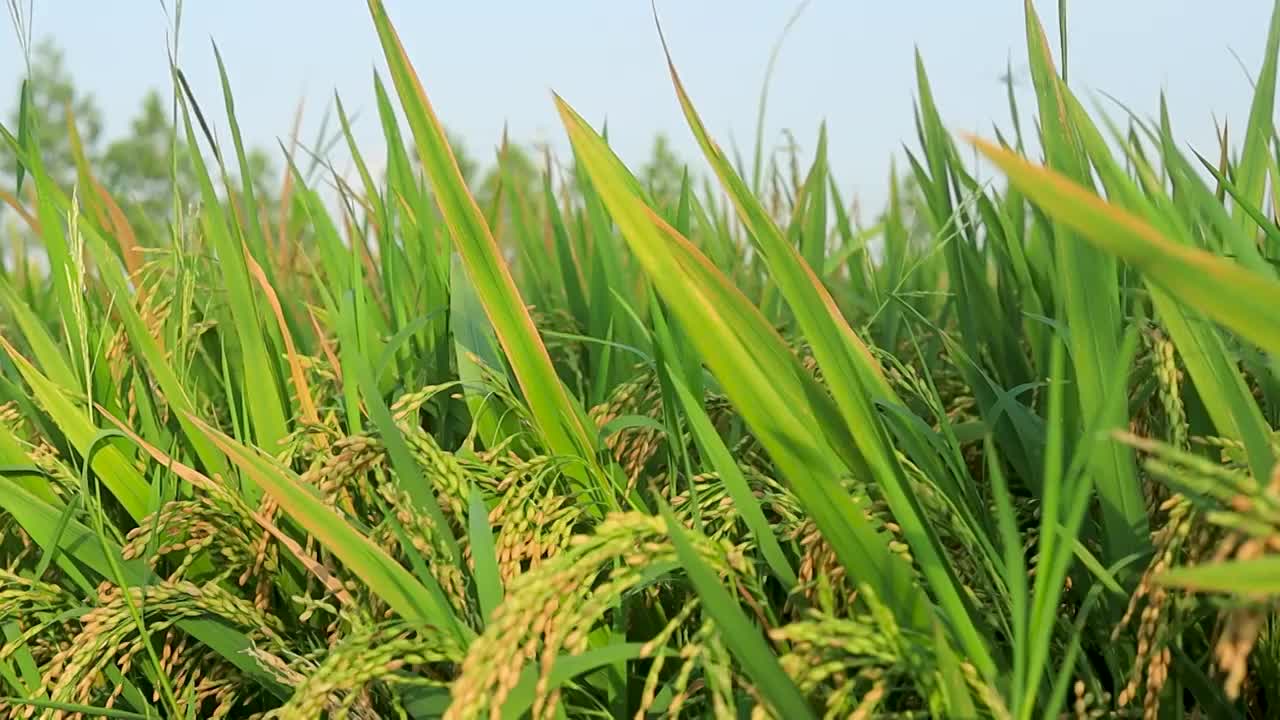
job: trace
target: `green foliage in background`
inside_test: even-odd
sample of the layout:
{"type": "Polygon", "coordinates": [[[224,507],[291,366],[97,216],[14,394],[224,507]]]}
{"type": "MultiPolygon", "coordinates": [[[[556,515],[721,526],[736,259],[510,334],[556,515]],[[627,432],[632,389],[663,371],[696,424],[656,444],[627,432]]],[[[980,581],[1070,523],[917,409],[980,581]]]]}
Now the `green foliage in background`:
{"type": "Polygon", "coordinates": [[[8,717],[354,718],[811,717],[884,718],[1272,718],[1280,706],[1280,468],[1279,142],[1273,124],[1280,27],[1277,5],[1247,124],[1200,154],[1179,141],[1168,117],[1090,110],[1068,81],[1065,2],[1056,7],[1062,36],[1047,38],[1031,1],[1023,7],[1035,108],[1019,108],[1010,86],[1010,128],[981,139],[951,134],[917,55],[916,140],[887,178],[888,205],[868,223],[832,177],[825,127],[811,153],[726,152],[704,125],[678,74],[680,48],[666,57],[674,95],[710,173],[691,176],[663,138],[634,173],[566,97],[550,96],[573,152],[560,159],[502,138],[492,159],[469,158],[436,111],[381,1],[369,0],[370,22],[386,61],[372,110],[386,148],[360,147],[341,99],[312,147],[292,137],[278,157],[244,146],[225,69],[220,88],[191,88],[177,66],[171,95],[148,95],[127,136],[102,145],[99,116],[48,46],[36,48],[15,114],[2,129],[7,260],[0,275],[0,715],[8,717]],[[349,152],[352,171],[341,175],[316,148],[349,152]]]}

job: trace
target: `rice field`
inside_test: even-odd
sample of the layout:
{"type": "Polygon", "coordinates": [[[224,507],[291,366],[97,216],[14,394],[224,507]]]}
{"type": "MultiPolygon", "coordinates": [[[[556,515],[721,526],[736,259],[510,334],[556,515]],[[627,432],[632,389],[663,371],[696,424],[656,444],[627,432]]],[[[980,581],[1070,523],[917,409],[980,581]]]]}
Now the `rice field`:
{"type": "Polygon", "coordinates": [[[380,0],[367,1],[389,71],[376,84],[387,171],[372,173],[339,102],[340,137],[358,173],[307,172],[293,147],[276,199],[253,187],[225,73],[220,104],[194,94],[174,67],[175,138],[194,179],[189,198],[139,228],[80,153],[73,182],[59,184],[46,168],[34,128],[65,121],[24,111],[0,139],[19,164],[0,195],[18,226],[0,282],[0,716],[15,718],[1011,718],[1274,718],[1280,711],[1280,432],[1280,143],[1274,124],[1280,10],[1272,16],[1248,121],[1199,154],[1180,140],[1168,118],[1089,111],[1066,82],[1059,39],[1045,36],[1033,2],[1024,7],[1035,109],[1013,107],[1008,129],[977,138],[951,133],[919,61],[915,142],[874,224],[861,226],[829,172],[825,135],[813,153],[783,161],[731,157],[706,130],[669,54],[672,92],[713,176],[661,187],[636,177],[568,98],[552,97],[573,153],[524,165],[503,151],[496,188],[468,188],[436,110],[380,0]],[[209,117],[231,129],[220,145],[208,130],[209,117]],[[978,180],[974,150],[998,179],[978,180]]]}

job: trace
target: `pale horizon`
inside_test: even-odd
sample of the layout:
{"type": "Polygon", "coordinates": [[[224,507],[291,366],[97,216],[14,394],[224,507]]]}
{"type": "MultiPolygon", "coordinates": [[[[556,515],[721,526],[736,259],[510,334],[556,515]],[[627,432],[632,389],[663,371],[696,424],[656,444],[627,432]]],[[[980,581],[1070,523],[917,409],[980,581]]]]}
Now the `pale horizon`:
{"type": "MultiPolygon", "coordinates": [[[[554,89],[594,124],[608,120],[611,143],[634,169],[646,161],[656,135],[665,134],[679,158],[699,171],[702,163],[673,95],[648,1],[602,3],[577,0],[532,5],[500,2],[438,4],[388,0],[387,8],[442,120],[481,165],[490,165],[505,126],[516,143],[548,143],[562,158],[569,152],[550,97],[554,89]]],[[[856,192],[865,211],[874,213],[883,201],[891,157],[903,168],[901,147],[913,147],[914,51],[919,47],[944,121],[950,129],[992,136],[992,124],[1010,128],[1002,76],[1011,59],[1023,113],[1033,106],[1026,70],[1021,2],[929,6],[923,3],[867,3],[812,0],[785,41],[771,84],[765,135],[766,147],[779,147],[790,130],[806,157],[813,150],[819,124],[828,125],[832,169],[845,197],[856,192]]],[[[299,101],[306,102],[301,140],[310,144],[336,91],[356,119],[356,138],[376,165],[383,140],[374,114],[372,72],[384,68],[365,3],[231,0],[215,5],[188,1],[184,7],[179,62],[221,136],[226,128],[211,39],[225,58],[245,141],[271,152],[280,168],[278,141],[287,140],[299,101]]],[[[1252,0],[1225,7],[1206,3],[1139,1],[1127,3],[1073,2],[1068,6],[1070,84],[1091,101],[1112,95],[1141,114],[1154,115],[1160,91],[1167,92],[1176,133],[1200,150],[1213,150],[1215,117],[1242,129],[1265,42],[1270,4],[1252,0]]],[[[657,2],[676,65],[716,140],[751,153],[760,91],[770,50],[798,3],[657,2]]],[[[159,1],[105,4],[46,0],[35,7],[34,39],[52,38],[61,49],[78,88],[91,93],[103,113],[105,140],[121,136],[150,88],[167,93],[167,16],[159,1]]],[[[11,28],[0,34],[4,121],[15,105],[23,57],[11,28]]],[[[1057,5],[1040,1],[1038,8],[1057,54],[1057,5]]],[[[343,168],[346,153],[336,151],[334,163],[343,168]]],[[[1117,118],[1120,109],[1103,104],[1117,118]]]]}

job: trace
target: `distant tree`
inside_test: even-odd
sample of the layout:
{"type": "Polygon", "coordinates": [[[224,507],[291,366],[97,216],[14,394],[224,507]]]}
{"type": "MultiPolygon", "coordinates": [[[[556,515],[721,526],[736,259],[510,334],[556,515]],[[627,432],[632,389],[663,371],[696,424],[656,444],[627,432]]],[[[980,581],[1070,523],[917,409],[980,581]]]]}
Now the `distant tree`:
{"type": "MultiPolygon", "coordinates": [[[[76,181],[76,166],[66,122],[68,107],[75,120],[78,135],[96,178],[121,206],[137,234],[146,236],[148,229],[162,228],[171,214],[175,191],[184,204],[199,192],[188,146],[181,140],[176,143],[170,109],[161,93],[152,89],[144,97],[137,115],[131,120],[128,135],[111,140],[103,149],[103,117],[92,96],[77,89],[66,65],[63,51],[47,38],[33,47],[28,85],[28,115],[36,121],[41,158],[52,179],[67,189],[76,181]]],[[[248,162],[255,192],[261,205],[274,207],[279,191],[272,155],[258,148],[248,149],[248,162]]],[[[17,157],[5,147],[0,147],[0,166],[10,183],[17,172],[17,157]]],[[[15,101],[9,116],[10,128],[18,128],[21,104],[15,101]]],[[[233,156],[226,158],[238,195],[238,164],[233,156]]],[[[210,163],[210,171],[217,172],[216,166],[210,163]]],[[[222,187],[215,176],[215,186],[222,187]]]]}
{"type": "Polygon", "coordinates": [[[97,166],[98,178],[123,208],[136,232],[151,223],[161,222],[171,214],[176,180],[180,199],[185,202],[196,189],[196,181],[185,143],[176,144],[176,177],[174,172],[175,148],[170,112],[158,91],[152,90],[144,97],[141,108],[130,124],[130,134],[109,143],[97,166]]]}
{"type": "MultiPolygon", "coordinates": [[[[463,177],[469,187],[473,186],[476,181],[479,168],[477,161],[470,155],[460,137],[451,130],[446,129],[446,139],[450,146],[463,177]]],[[[413,153],[415,161],[417,161],[416,153],[413,153]]]]}
{"type": "MultiPolygon", "coordinates": [[[[67,126],[68,108],[74,117],[78,134],[87,156],[94,157],[102,132],[102,115],[92,96],[77,89],[66,67],[64,53],[48,38],[44,38],[32,48],[28,93],[29,97],[28,116],[33,118],[38,129],[36,137],[44,166],[52,179],[63,187],[69,186],[75,179],[75,162],[67,126]]],[[[11,182],[17,171],[17,157],[5,146],[0,146],[0,165],[6,174],[6,181],[11,182]]],[[[9,117],[9,127],[16,132],[19,125],[20,102],[15,102],[9,117]]]]}
{"type": "Polygon", "coordinates": [[[256,197],[260,203],[275,203],[279,190],[279,178],[277,177],[275,161],[272,154],[261,148],[249,148],[246,152],[252,186],[256,197]]]}
{"type": "MultiPolygon", "coordinates": [[[[180,139],[176,142],[170,111],[159,92],[152,89],[143,99],[141,108],[130,124],[130,134],[109,143],[97,164],[98,179],[123,208],[135,232],[146,235],[148,229],[161,228],[171,216],[175,194],[183,208],[199,195],[199,187],[191,157],[191,148],[180,139]]],[[[246,152],[255,198],[273,220],[278,192],[273,161],[267,151],[250,147],[246,152]]],[[[239,164],[234,156],[224,157],[228,165],[234,196],[240,196],[239,164]]],[[[218,173],[217,164],[207,163],[210,172],[218,173]]],[[[214,186],[222,190],[220,179],[215,175],[214,186]]]]}
{"type": "Polygon", "coordinates": [[[541,192],[541,178],[539,169],[531,153],[523,147],[514,143],[508,143],[504,149],[500,148],[496,154],[494,165],[487,170],[473,188],[477,201],[483,209],[488,210],[500,186],[503,190],[503,206],[510,209],[510,204],[516,197],[523,198],[524,202],[534,202],[541,192]]]}
{"type": "Polygon", "coordinates": [[[655,139],[649,161],[640,169],[639,178],[641,182],[655,200],[660,203],[677,202],[685,167],[671,149],[666,135],[659,134],[655,139]]]}
{"type": "MultiPolygon", "coordinates": [[[[479,166],[477,162],[467,149],[460,136],[450,129],[445,128],[445,136],[463,177],[469,188],[473,188],[475,183],[478,179],[479,166]]],[[[422,165],[412,137],[410,136],[404,139],[408,143],[407,152],[409,161],[415,173],[425,176],[425,170],[422,165]]]]}

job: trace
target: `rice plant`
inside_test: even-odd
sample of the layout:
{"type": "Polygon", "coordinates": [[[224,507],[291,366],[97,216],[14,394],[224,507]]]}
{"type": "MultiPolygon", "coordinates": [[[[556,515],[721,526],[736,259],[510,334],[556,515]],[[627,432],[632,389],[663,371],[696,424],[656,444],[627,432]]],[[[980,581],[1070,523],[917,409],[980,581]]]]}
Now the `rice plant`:
{"type": "Polygon", "coordinates": [[[82,151],[67,182],[49,172],[36,128],[76,121],[24,109],[2,138],[18,169],[1,195],[18,227],[0,284],[0,714],[14,718],[562,718],[608,717],[947,718],[1272,718],[1280,709],[1280,465],[1280,297],[1275,106],[1280,4],[1272,19],[1243,142],[1198,153],[1178,140],[1166,112],[1149,119],[1115,106],[1086,109],[1029,0],[1024,9],[1037,121],[1022,123],[1010,88],[1011,129],[980,138],[950,133],[917,58],[916,131],[907,173],[889,172],[887,208],[865,227],[830,175],[824,134],[811,157],[732,159],[708,132],[678,74],[680,47],[666,48],[673,95],[712,173],[670,187],[638,178],[566,98],[552,96],[573,154],[522,165],[504,147],[494,188],[469,187],[442,123],[380,0],[367,2],[389,73],[375,80],[387,169],[372,173],[338,100],[338,137],[354,158],[354,178],[291,145],[277,204],[254,185],[225,70],[218,98],[173,67],[174,165],[193,181],[150,218],[106,190],[82,151]],[[966,158],[974,148],[999,175],[985,180],[966,158]],[[231,130],[219,143],[209,118],[231,130]]]}

